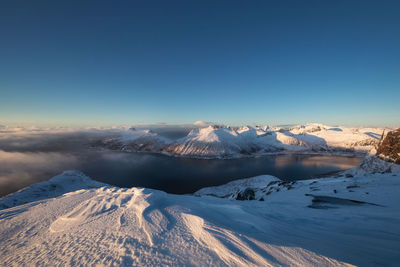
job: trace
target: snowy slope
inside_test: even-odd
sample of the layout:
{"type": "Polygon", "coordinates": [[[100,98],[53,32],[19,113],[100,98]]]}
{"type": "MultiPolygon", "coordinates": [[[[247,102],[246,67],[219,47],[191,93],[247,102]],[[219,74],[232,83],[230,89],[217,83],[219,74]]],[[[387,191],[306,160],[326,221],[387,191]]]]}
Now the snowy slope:
{"type": "Polygon", "coordinates": [[[377,145],[383,130],[379,128],[360,128],[332,127],[320,124],[306,124],[287,129],[266,126],[260,127],[245,126],[237,129],[229,127],[217,126],[210,126],[193,130],[185,137],[174,141],[168,140],[148,131],[139,131],[143,134],[138,138],[138,132],[128,134],[134,136],[129,138],[123,137],[108,138],[99,145],[114,149],[133,152],[138,151],[148,151],[162,153],[170,155],[189,157],[210,158],[220,158],[241,157],[251,155],[258,155],[267,153],[296,152],[305,152],[332,153],[339,152],[366,153],[377,145]]]}
{"type": "Polygon", "coordinates": [[[398,193],[400,185],[400,173],[378,173],[352,177],[326,178],[288,183],[271,176],[263,176],[235,181],[224,186],[202,189],[195,196],[171,195],[160,191],[140,188],[119,188],[94,182],[79,172],[68,171],[46,182],[40,183],[0,199],[0,207],[10,207],[0,211],[0,257],[2,266],[41,265],[96,265],[155,266],[159,265],[228,266],[340,266],[347,264],[366,266],[395,266],[400,260],[400,197],[398,193]],[[237,201],[246,196],[253,196],[260,201],[237,201]],[[48,193],[54,188],[58,188],[58,193],[48,193]]]}
{"type": "Polygon", "coordinates": [[[296,135],[298,139],[311,144],[316,143],[316,140],[320,139],[320,144],[324,144],[328,147],[334,149],[352,149],[364,151],[366,152],[377,145],[384,129],[382,128],[359,128],[337,127],[332,127],[320,124],[309,124],[305,125],[297,126],[290,129],[291,133],[296,135]]]}

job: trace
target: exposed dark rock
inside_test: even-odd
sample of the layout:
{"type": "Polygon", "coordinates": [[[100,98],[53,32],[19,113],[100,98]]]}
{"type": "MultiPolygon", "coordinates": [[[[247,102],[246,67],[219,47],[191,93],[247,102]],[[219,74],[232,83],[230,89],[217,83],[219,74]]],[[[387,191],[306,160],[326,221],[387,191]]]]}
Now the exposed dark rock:
{"type": "Polygon", "coordinates": [[[335,209],[338,207],[326,205],[314,205],[314,203],[311,205],[306,206],[309,208],[318,209],[335,209]]]}
{"type": "Polygon", "coordinates": [[[243,192],[239,192],[236,198],[238,200],[254,200],[255,198],[255,194],[254,190],[250,188],[246,188],[243,192]]]}
{"type": "Polygon", "coordinates": [[[324,209],[329,208],[335,208],[336,205],[368,205],[379,206],[383,206],[378,204],[373,203],[350,199],[341,198],[328,196],[305,194],[305,196],[309,196],[313,197],[312,202],[313,203],[307,207],[312,208],[320,208],[324,209]]]}
{"type": "Polygon", "coordinates": [[[377,150],[377,155],[382,158],[390,160],[397,164],[400,164],[400,128],[389,132],[385,135],[386,134],[383,134],[377,150]]]}
{"type": "Polygon", "coordinates": [[[378,144],[378,141],[375,139],[366,139],[368,140],[363,140],[351,143],[352,148],[353,147],[360,146],[374,146],[378,144]]]}
{"type": "Polygon", "coordinates": [[[279,181],[272,181],[268,183],[267,186],[268,187],[275,184],[281,182],[279,181]]]}

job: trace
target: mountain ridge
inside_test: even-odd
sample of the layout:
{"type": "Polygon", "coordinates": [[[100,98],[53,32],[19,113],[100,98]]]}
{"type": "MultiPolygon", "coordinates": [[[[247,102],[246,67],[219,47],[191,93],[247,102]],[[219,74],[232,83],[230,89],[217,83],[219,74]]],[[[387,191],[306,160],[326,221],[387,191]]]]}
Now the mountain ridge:
{"type": "Polygon", "coordinates": [[[105,139],[98,143],[97,146],[129,152],[150,152],[176,156],[202,158],[233,158],[273,153],[291,152],[306,153],[343,153],[364,154],[377,146],[384,128],[362,128],[334,127],[313,123],[312,124],[300,125],[288,128],[265,126],[246,126],[234,128],[227,126],[212,125],[191,130],[187,136],[174,140],[168,139],[146,130],[128,130],[123,135],[105,139]]]}

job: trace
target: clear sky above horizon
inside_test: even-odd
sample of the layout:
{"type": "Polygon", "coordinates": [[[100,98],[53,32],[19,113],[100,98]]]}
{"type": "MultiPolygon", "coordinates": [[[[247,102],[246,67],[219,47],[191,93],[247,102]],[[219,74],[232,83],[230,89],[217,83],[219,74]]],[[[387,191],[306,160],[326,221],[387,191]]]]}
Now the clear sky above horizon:
{"type": "Polygon", "coordinates": [[[188,123],[199,120],[231,124],[284,124],[317,122],[336,125],[400,126],[400,1],[27,1],[21,1],[1,1],[0,6],[0,124],[14,123],[42,125],[107,125],[163,122],[173,124],[188,123]]]}

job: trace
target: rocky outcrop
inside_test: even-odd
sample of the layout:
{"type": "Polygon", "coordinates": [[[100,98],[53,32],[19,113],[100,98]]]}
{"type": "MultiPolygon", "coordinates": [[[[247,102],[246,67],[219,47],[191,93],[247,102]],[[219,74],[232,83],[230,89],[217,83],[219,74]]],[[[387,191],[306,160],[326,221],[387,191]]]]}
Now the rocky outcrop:
{"type": "Polygon", "coordinates": [[[382,158],[392,161],[397,164],[400,164],[400,128],[389,132],[385,135],[382,135],[382,139],[378,147],[377,151],[377,155],[382,158]]]}
{"type": "Polygon", "coordinates": [[[250,188],[246,188],[243,192],[239,192],[236,198],[238,200],[254,200],[255,198],[255,194],[254,190],[250,188]]]}

